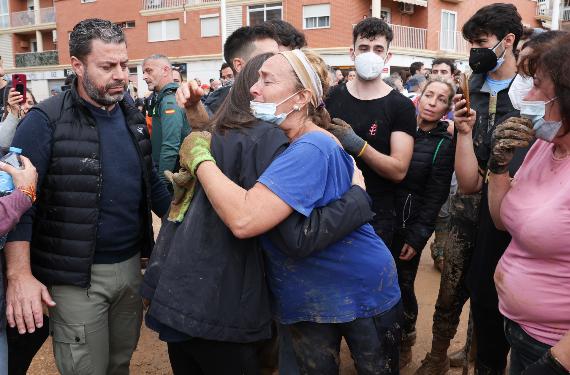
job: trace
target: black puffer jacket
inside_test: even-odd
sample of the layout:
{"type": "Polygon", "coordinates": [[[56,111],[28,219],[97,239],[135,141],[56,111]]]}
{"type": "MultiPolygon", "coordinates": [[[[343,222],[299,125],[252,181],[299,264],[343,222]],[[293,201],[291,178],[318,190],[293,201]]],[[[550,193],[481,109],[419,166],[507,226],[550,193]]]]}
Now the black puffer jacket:
{"type": "Polygon", "coordinates": [[[396,194],[396,205],[397,221],[396,230],[403,231],[404,241],[418,251],[423,249],[434,230],[436,219],[441,207],[448,197],[454,166],[455,147],[451,136],[447,131],[448,123],[441,120],[434,129],[428,132],[418,129],[416,135],[413,156],[408,172],[404,180],[399,184],[396,194]]]}

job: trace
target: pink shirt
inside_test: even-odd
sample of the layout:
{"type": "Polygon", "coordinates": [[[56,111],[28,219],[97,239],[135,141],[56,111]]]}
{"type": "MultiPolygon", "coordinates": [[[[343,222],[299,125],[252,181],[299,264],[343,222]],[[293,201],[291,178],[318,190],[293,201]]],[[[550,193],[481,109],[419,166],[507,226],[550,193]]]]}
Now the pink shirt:
{"type": "Polygon", "coordinates": [[[495,273],[495,282],[499,298],[499,307],[502,314],[518,324],[531,336],[541,342],[551,345],[557,343],[566,332],[570,330],[570,157],[560,160],[555,159],[553,153],[554,145],[538,139],[528,153],[501,205],[501,219],[513,239],[498,264],[495,273]]]}

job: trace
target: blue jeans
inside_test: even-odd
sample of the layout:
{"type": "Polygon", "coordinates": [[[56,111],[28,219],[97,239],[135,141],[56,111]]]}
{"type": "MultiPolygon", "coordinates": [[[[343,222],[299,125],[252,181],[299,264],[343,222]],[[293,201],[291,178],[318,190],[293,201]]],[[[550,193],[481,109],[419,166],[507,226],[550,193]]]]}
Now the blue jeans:
{"type": "Polygon", "coordinates": [[[344,337],[350,350],[358,375],[388,375],[399,374],[399,352],[401,340],[401,323],[403,311],[402,303],[400,302],[395,306],[382,314],[369,318],[361,318],[345,323],[327,323],[301,322],[285,326],[289,329],[300,373],[304,375],[338,375],[339,371],[341,339],[344,337]]]}
{"type": "Polygon", "coordinates": [[[536,362],[542,357],[551,346],[540,342],[536,340],[526,333],[517,323],[505,318],[505,335],[511,347],[510,362],[510,368],[509,375],[521,375],[527,367],[536,362]]]}

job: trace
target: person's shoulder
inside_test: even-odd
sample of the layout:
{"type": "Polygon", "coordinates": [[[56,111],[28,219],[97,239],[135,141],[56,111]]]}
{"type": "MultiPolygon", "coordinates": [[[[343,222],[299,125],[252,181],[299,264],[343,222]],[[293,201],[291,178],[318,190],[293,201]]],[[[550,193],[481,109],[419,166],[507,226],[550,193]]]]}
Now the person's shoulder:
{"type": "Polygon", "coordinates": [[[301,137],[295,142],[292,144],[296,147],[312,148],[321,152],[326,155],[328,155],[332,152],[338,151],[340,148],[333,138],[324,132],[320,131],[312,131],[305,134],[301,137]]]}
{"type": "Polygon", "coordinates": [[[329,100],[333,100],[345,97],[349,94],[347,88],[346,84],[339,84],[330,88],[328,93],[327,96],[327,101],[329,100]]]}
{"type": "Polygon", "coordinates": [[[386,96],[385,99],[391,109],[398,111],[402,109],[413,109],[414,107],[413,100],[407,97],[396,90],[392,89],[386,96]]]}

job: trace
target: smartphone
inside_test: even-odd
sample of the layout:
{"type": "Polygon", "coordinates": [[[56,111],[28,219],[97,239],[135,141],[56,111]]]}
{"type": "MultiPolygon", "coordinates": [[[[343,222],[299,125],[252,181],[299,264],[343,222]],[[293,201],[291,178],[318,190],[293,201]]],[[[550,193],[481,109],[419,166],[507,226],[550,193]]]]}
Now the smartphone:
{"type": "Polygon", "coordinates": [[[13,88],[20,93],[23,97],[21,101],[21,103],[22,103],[26,102],[27,86],[27,79],[25,74],[13,74],[12,77],[12,88],[13,88]]]}

